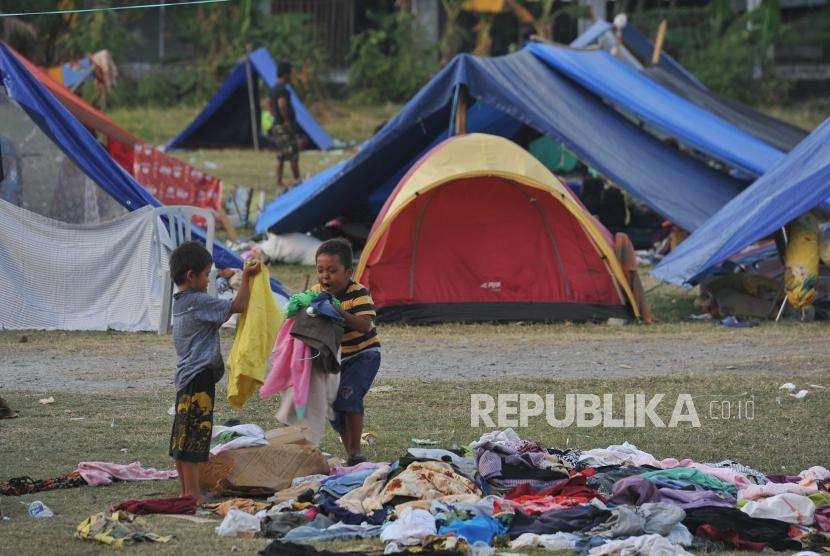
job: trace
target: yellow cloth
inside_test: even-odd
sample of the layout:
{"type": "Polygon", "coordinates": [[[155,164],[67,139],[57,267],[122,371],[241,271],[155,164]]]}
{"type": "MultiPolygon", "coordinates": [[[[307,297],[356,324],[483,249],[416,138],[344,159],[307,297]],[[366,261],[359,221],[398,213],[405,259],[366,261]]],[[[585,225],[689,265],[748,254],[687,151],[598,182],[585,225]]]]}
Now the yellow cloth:
{"type": "Polygon", "coordinates": [[[76,527],[75,537],[79,539],[96,541],[120,549],[129,544],[139,541],[166,543],[171,540],[173,536],[161,536],[149,531],[149,526],[144,519],[124,511],[118,511],[111,513],[99,513],[89,517],[76,527]]]}
{"type": "Polygon", "coordinates": [[[247,310],[238,317],[236,334],[228,359],[229,370],[227,392],[228,401],[233,408],[238,410],[242,408],[248,399],[264,382],[269,357],[273,348],[277,333],[284,319],[282,312],[276,304],[269,283],[270,276],[268,270],[263,266],[259,273],[253,277],[250,286],[250,296],[247,310]]]}
{"type": "Polygon", "coordinates": [[[810,212],[793,221],[787,226],[788,240],[785,256],[785,274],[784,281],[787,298],[794,308],[800,310],[812,305],[815,297],[819,268],[819,236],[817,220],[810,212]]]}
{"type": "Polygon", "coordinates": [[[275,119],[269,110],[261,110],[261,132],[264,134],[268,134],[274,125],[275,123],[275,119]]]}

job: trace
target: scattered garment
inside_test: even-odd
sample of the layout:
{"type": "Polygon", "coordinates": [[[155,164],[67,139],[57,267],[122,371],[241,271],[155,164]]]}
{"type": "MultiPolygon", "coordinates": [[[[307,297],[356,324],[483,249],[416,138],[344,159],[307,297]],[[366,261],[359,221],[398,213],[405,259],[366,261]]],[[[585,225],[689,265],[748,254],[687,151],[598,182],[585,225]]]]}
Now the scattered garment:
{"type": "Polygon", "coordinates": [[[505,441],[500,443],[486,442],[478,444],[473,450],[479,475],[495,493],[503,493],[519,485],[526,484],[538,489],[544,488],[562,479],[568,479],[570,464],[556,456],[549,454],[540,446],[531,445],[525,442],[505,441]]]}
{"type": "Polygon", "coordinates": [[[640,506],[620,506],[611,510],[611,515],[609,519],[588,531],[588,535],[593,535],[612,538],[635,536],[646,534],[668,535],[676,524],[680,523],[685,516],[684,511],[670,504],[656,503],[645,503],[640,506]]]}
{"type": "Polygon", "coordinates": [[[735,486],[709,474],[691,467],[676,467],[673,468],[647,472],[641,475],[647,479],[662,478],[674,481],[679,480],[691,483],[707,489],[726,492],[734,496],[737,491],[735,486]]]}
{"type": "Polygon", "coordinates": [[[111,513],[99,513],[89,517],[78,525],[74,536],[79,539],[96,541],[120,549],[135,542],[153,542],[166,543],[171,540],[173,536],[161,536],[150,531],[147,522],[142,518],[123,511],[118,511],[111,513]]]}
{"type": "Polygon", "coordinates": [[[419,544],[424,539],[437,534],[435,519],[428,511],[417,509],[407,509],[396,520],[385,525],[380,536],[381,541],[387,543],[392,542],[402,545],[412,545],[419,544]]]}
{"type": "Polygon", "coordinates": [[[491,546],[494,537],[504,535],[507,531],[505,525],[498,519],[486,516],[477,516],[468,520],[456,520],[446,525],[444,525],[437,531],[440,536],[454,535],[466,541],[470,546],[479,541],[491,546]]]}
{"type": "Polygon", "coordinates": [[[814,493],[808,494],[807,496],[814,504],[818,508],[824,506],[830,505],[830,492],[819,491],[814,493]]]}
{"type": "MultiPolygon", "coordinates": [[[[387,464],[381,464],[368,475],[361,486],[347,493],[337,500],[337,505],[355,514],[369,514],[382,509],[383,504],[380,499],[380,494],[385,485],[386,478],[389,474],[391,467],[387,464]]],[[[351,468],[363,466],[366,464],[360,464],[351,468]]],[[[364,467],[360,470],[366,470],[368,467],[364,467]]]]}
{"type": "Polygon", "coordinates": [[[657,534],[648,534],[650,535],[634,536],[624,539],[610,541],[598,547],[593,548],[587,553],[591,556],[691,556],[693,555],[679,546],[671,544],[665,537],[657,534]]]}
{"type": "Polygon", "coordinates": [[[229,427],[218,425],[213,426],[212,433],[212,439],[210,453],[216,455],[224,451],[256,446],[261,446],[269,444],[261,427],[254,424],[241,424],[229,427]]]}
{"type": "Polygon", "coordinates": [[[750,480],[756,484],[762,485],[770,482],[765,474],[753,468],[731,460],[724,460],[719,462],[706,464],[712,467],[728,468],[747,477],[750,480]]]}
{"type": "Polygon", "coordinates": [[[494,510],[497,514],[508,507],[529,515],[536,515],[558,509],[587,503],[601,496],[587,485],[585,476],[575,476],[571,478],[559,481],[544,489],[536,491],[527,484],[523,484],[510,490],[503,498],[494,502],[494,510]]]}
{"type": "Polygon", "coordinates": [[[366,514],[353,513],[337,505],[337,498],[324,493],[316,499],[319,510],[330,517],[335,521],[353,525],[357,525],[365,522],[374,525],[380,525],[384,523],[389,512],[388,507],[366,514]]]}
{"type": "Polygon", "coordinates": [[[277,512],[269,512],[261,519],[261,529],[263,534],[267,537],[281,537],[291,530],[308,523],[314,518],[306,511],[279,511],[277,512]]]}
{"type": "Polygon", "coordinates": [[[736,508],[702,507],[687,510],[683,523],[693,534],[709,539],[724,541],[737,548],[758,551],[768,545],[775,550],[797,550],[801,549],[801,544],[789,537],[790,524],[772,519],[754,518],[736,508]]]}
{"type": "Polygon", "coordinates": [[[362,525],[354,525],[337,523],[322,529],[315,527],[311,524],[293,529],[284,535],[282,539],[285,541],[304,543],[328,541],[354,539],[364,539],[378,537],[381,533],[381,526],[364,524],[362,525]]]}
{"type": "Polygon", "coordinates": [[[752,485],[742,489],[738,493],[738,499],[755,500],[759,500],[768,497],[786,493],[805,495],[818,491],[815,485],[809,486],[804,486],[800,484],[792,483],[770,483],[763,485],[752,485]]]}
{"type": "Polygon", "coordinates": [[[351,466],[334,466],[330,468],[330,476],[342,476],[350,474],[354,472],[368,469],[373,470],[377,469],[382,464],[367,461],[351,466]]]}
{"type": "Polygon", "coordinates": [[[798,525],[812,525],[814,521],[815,506],[811,500],[805,496],[791,493],[783,493],[756,501],[750,501],[742,507],[741,511],[752,517],[774,519],[798,525]]]}
{"type": "Polygon", "coordinates": [[[151,468],[142,468],[140,462],[134,462],[130,464],[120,464],[105,462],[82,462],[78,464],[77,470],[86,482],[90,485],[95,486],[112,483],[116,480],[127,481],[163,480],[177,478],[179,474],[174,470],[158,470],[151,468]]]}
{"type": "Polygon", "coordinates": [[[203,507],[221,517],[225,517],[231,510],[238,510],[252,515],[268,507],[268,504],[244,498],[236,498],[219,503],[205,504],[203,507]]]}
{"type": "Polygon", "coordinates": [[[621,479],[613,485],[612,496],[607,502],[619,505],[639,505],[648,502],[660,502],[662,498],[657,488],[654,483],[645,478],[638,476],[632,476],[621,479]]]}
{"type": "Polygon", "coordinates": [[[427,510],[434,514],[434,509],[440,507],[454,507],[458,504],[474,504],[481,498],[476,494],[471,494],[446,495],[431,499],[414,500],[398,504],[394,506],[395,513],[399,515],[403,511],[408,508],[414,508],[427,510]]]}
{"type": "Polygon", "coordinates": [[[336,498],[339,498],[356,489],[362,486],[364,482],[375,470],[370,469],[363,469],[349,474],[337,477],[331,477],[323,481],[321,491],[329,494],[336,498]]]}
{"type": "Polygon", "coordinates": [[[611,511],[588,504],[571,508],[549,512],[536,516],[530,516],[520,513],[516,514],[514,519],[511,523],[509,530],[510,537],[514,539],[525,533],[544,534],[558,532],[579,532],[589,530],[607,521],[611,516],[611,511]]]}
{"type": "Polygon", "coordinates": [[[830,531],[830,506],[824,506],[815,510],[814,515],[815,521],[818,528],[822,531],[830,531]]]}
{"type": "Polygon", "coordinates": [[[543,548],[550,551],[562,551],[573,550],[582,538],[582,536],[571,533],[558,532],[554,534],[543,534],[525,533],[509,542],[509,547],[512,549],[543,548]]]}
{"type": "Polygon", "coordinates": [[[684,490],[665,488],[660,488],[659,492],[662,502],[672,504],[682,509],[686,509],[709,506],[710,507],[721,507],[734,508],[736,504],[736,500],[730,495],[721,491],[695,490],[684,490]]]}
{"type": "Polygon", "coordinates": [[[77,470],[49,479],[35,480],[27,476],[13,478],[0,482],[0,495],[7,496],[19,496],[57,489],[66,489],[87,486],[87,482],[77,470]]]}
{"type": "Polygon", "coordinates": [[[110,508],[110,512],[115,512],[119,510],[123,510],[128,513],[137,515],[158,514],[186,514],[190,515],[195,514],[197,506],[197,499],[191,495],[184,497],[162,498],[139,500],[128,500],[110,508]]]}
{"type": "Polygon", "coordinates": [[[582,452],[579,462],[586,466],[594,467],[598,467],[614,465],[632,465],[637,466],[648,465],[659,467],[655,458],[649,453],[640,450],[634,445],[626,442],[620,445],[611,445],[604,449],[594,449],[582,452]]]}
{"type": "Polygon", "coordinates": [[[652,470],[648,468],[635,466],[609,466],[603,468],[587,478],[587,482],[588,486],[596,490],[601,494],[607,496],[613,496],[613,485],[622,478],[638,475],[652,470]]]}
{"type": "Polygon", "coordinates": [[[734,485],[738,488],[744,488],[753,484],[746,475],[735,470],[730,467],[717,467],[699,463],[689,459],[678,460],[674,458],[666,458],[656,463],[656,466],[662,469],[668,469],[682,467],[687,467],[697,469],[707,474],[734,485]]]}
{"type": "Polygon", "coordinates": [[[266,266],[262,265],[260,270],[250,281],[250,296],[246,310],[238,318],[235,338],[228,356],[227,400],[236,411],[242,409],[249,398],[256,393],[264,381],[269,357],[273,348],[276,335],[283,320],[283,315],[276,303],[270,287],[270,275],[266,266]]]}
{"type": "Polygon", "coordinates": [[[386,504],[398,496],[419,499],[431,499],[447,495],[471,494],[482,495],[478,487],[469,479],[455,472],[449,463],[435,461],[417,461],[408,465],[405,470],[390,480],[380,492],[381,503],[386,504]]]}

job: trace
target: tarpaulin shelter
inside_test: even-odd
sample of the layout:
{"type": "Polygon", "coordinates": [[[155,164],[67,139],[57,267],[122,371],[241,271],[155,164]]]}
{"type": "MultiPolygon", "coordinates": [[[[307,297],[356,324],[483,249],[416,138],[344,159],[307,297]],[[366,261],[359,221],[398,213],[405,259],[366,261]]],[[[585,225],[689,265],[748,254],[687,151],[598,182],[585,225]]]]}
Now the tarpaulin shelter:
{"type": "MultiPolygon", "coordinates": [[[[0,135],[21,157],[21,168],[17,168],[14,176],[3,176],[3,181],[15,180],[14,186],[18,193],[18,207],[40,216],[75,225],[97,224],[110,221],[147,206],[157,207],[162,205],[127,172],[115,162],[90,133],[50,91],[4,43],[0,43],[0,75],[3,85],[0,89],[0,106],[4,112],[0,122],[0,135]]],[[[220,244],[215,243],[213,253],[217,266],[242,268],[242,259],[220,244]]],[[[277,293],[287,297],[285,290],[276,280],[271,284],[277,293]]],[[[56,253],[55,272],[59,272],[60,254],[56,253]]],[[[71,280],[83,281],[84,277],[72,276],[71,280]]],[[[93,118],[96,114],[87,112],[86,117],[93,118]]],[[[26,295],[34,295],[28,289],[26,295]]]]}
{"type": "Polygon", "coordinates": [[[356,272],[356,279],[370,287],[380,320],[425,323],[445,321],[566,320],[599,320],[640,314],[613,247],[610,233],[584,209],[578,200],[542,163],[516,144],[499,136],[476,133],[452,137],[442,142],[412,166],[389,197],[374,224],[356,272]]]}
{"type": "Polygon", "coordinates": [[[636,125],[579,85],[562,76],[526,49],[513,54],[491,58],[480,58],[464,54],[457,56],[439,72],[374,136],[363,145],[353,158],[315,175],[268,205],[257,222],[257,232],[268,230],[278,233],[310,230],[360,205],[369,205],[372,198],[384,200],[400,178],[427,149],[446,138],[453,108],[462,88],[471,103],[467,113],[466,132],[487,132],[512,139],[524,125],[563,144],[567,149],[659,214],[688,230],[695,229],[740,191],[744,184],[667,145],[636,125]]]}
{"type": "Polygon", "coordinates": [[[755,177],[760,176],[785,154],[736,127],[729,122],[674,93],[635,69],[617,59],[607,52],[599,49],[583,50],[544,44],[534,43],[527,48],[541,60],[623,111],[632,114],[657,130],[715,159],[755,177]]]}
{"type": "Polygon", "coordinates": [[[676,284],[693,283],[708,270],[752,243],[766,237],[796,218],[818,206],[830,196],[830,118],[824,122],[781,161],[725,206],[655,267],[652,274],[659,279],[676,284]]]}
{"type": "Polygon", "coordinates": [[[220,179],[162,152],[152,145],[146,143],[120,126],[110,118],[64,86],[54,82],[44,71],[10,48],[9,49],[28,70],[88,129],[101,135],[100,139],[104,141],[108,152],[115,161],[134,176],[154,197],[164,204],[190,205],[222,212],[222,196],[223,184],[220,179]]]}
{"type": "MultiPolygon", "coordinates": [[[[623,46],[635,55],[638,62],[637,69],[642,71],[652,79],[678,95],[729,122],[736,127],[781,151],[787,152],[807,136],[807,132],[797,127],[763,113],[735,100],[720,96],[710,91],[691,73],[662,50],[657,66],[650,63],[654,47],[651,41],[630,23],[623,29],[623,46]]],[[[610,35],[613,28],[609,22],[597,21],[569,45],[573,48],[586,48],[596,43],[602,44],[601,38],[610,35]]]]}
{"type": "MultiPolygon", "coordinates": [[[[258,83],[261,79],[269,90],[277,86],[277,65],[266,48],[259,48],[237,63],[219,90],[190,124],[166,145],[165,150],[179,149],[249,147],[254,147],[254,136],[259,136],[261,121],[258,83]],[[252,104],[256,113],[251,114],[252,104]],[[249,90],[249,81],[252,86],[249,90]]],[[[297,124],[310,140],[307,148],[325,150],[331,148],[334,142],[316,121],[290,85],[292,105],[295,111],[297,124]]]]}

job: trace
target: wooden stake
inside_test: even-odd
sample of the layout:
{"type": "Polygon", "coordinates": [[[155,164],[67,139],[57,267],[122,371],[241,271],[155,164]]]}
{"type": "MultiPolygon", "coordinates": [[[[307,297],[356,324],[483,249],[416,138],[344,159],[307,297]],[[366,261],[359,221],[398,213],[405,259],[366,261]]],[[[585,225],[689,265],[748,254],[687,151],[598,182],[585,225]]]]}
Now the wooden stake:
{"type": "Polygon", "coordinates": [[[466,90],[463,86],[459,86],[456,93],[455,118],[455,135],[464,135],[466,132],[467,110],[467,99],[466,90]]]}
{"type": "Polygon", "coordinates": [[[234,242],[238,241],[238,235],[229,218],[223,207],[221,205],[219,209],[214,211],[217,219],[221,224],[226,231],[230,240],[234,242]]]}
{"type": "Polygon", "coordinates": [[[651,61],[652,65],[657,65],[659,62],[663,47],[666,32],[667,28],[667,22],[665,19],[660,22],[658,29],[651,61]]]}
{"type": "Polygon", "coordinates": [[[259,152],[259,142],[257,122],[257,109],[254,94],[254,85],[251,67],[250,56],[250,44],[247,47],[247,55],[245,61],[245,66],[247,82],[250,117],[252,129],[251,129],[254,148],[259,152]]]}

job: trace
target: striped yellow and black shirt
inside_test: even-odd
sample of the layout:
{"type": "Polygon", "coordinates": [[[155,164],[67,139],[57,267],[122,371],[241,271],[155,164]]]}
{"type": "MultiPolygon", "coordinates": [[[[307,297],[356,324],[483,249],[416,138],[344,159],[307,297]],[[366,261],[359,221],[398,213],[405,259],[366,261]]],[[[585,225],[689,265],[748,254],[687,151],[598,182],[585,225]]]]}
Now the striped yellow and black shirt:
{"type": "MultiPolygon", "coordinates": [[[[366,287],[350,279],[349,284],[344,294],[338,297],[342,308],[346,311],[357,316],[365,316],[376,317],[375,307],[369,291],[366,287]]],[[[341,345],[341,354],[344,358],[372,348],[376,349],[380,347],[380,342],[375,328],[365,334],[347,327],[344,332],[341,345]]],[[[311,288],[315,291],[321,291],[320,285],[316,284],[311,288]]]]}

